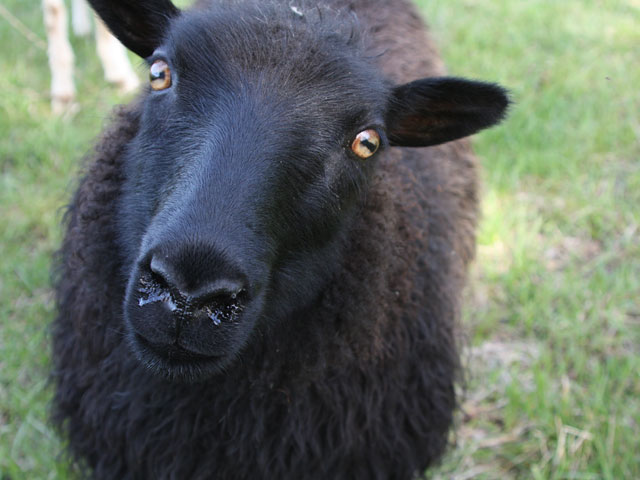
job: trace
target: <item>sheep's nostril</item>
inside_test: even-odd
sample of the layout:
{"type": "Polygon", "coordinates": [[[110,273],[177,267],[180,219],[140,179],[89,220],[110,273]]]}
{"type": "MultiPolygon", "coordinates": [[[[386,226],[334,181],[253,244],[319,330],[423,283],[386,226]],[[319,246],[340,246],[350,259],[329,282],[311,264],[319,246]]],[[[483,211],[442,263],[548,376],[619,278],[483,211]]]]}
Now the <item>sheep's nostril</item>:
{"type": "Polygon", "coordinates": [[[242,281],[229,278],[211,279],[205,282],[189,282],[174,269],[171,264],[154,255],[149,264],[147,272],[143,272],[140,277],[138,291],[140,295],[138,303],[141,307],[151,303],[162,302],[179,318],[185,320],[207,317],[216,325],[233,320],[243,311],[247,300],[247,290],[242,281]],[[188,283],[194,283],[198,286],[192,288],[183,287],[188,283]]]}
{"type": "Polygon", "coordinates": [[[196,291],[189,298],[189,302],[195,311],[202,311],[216,326],[222,322],[232,320],[243,310],[246,293],[245,289],[240,282],[227,279],[222,279],[203,286],[196,291]]]}
{"type": "Polygon", "coordinates": [[[242,301],[242,293],[236,294],[235,293],[228,296],[221,297],[221,296],[214,297],[205,303],[200,308],[215,325],[219,325],[223,322],[229,322],[234,320],[241,313],[244,308],[244,304],[242,301]]]}
{"type": "Polygon", "coordinates": [[[176,300],[176,296],[167,286],[162,278],[154,275],[146,273],[139,278],[138,292],[140,295],[138,299],[138,306],[142,307],[150,303],[161,302],[167,304],[168,308],[173,311],[177,309],[176,300]]]}

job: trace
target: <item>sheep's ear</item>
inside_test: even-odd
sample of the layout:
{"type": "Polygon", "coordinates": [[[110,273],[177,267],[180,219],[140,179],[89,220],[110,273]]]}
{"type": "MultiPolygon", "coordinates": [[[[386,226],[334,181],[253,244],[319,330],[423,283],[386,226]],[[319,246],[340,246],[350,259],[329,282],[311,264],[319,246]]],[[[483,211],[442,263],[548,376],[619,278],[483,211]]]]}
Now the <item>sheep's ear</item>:
{"type": "Polygon", "coordinates": [[[115,36],[129,49],[143,58],[149,57],[161,43],[167,30],[170,19],[178,15],[180,11],[168,0],[89,0],[90,4],[115,36]]]}
{"type": "Polygon", "coordinates": [[[470,135],[480,130],[491,126],[499,122],[504,118],[509,102],[507,91],[498,85],[450,77],[433,77],[419,80],[395,87],[393,90],[386,117],[387,132],[391,145],[399,146],[420,147],[440,144],[470,135]]]}

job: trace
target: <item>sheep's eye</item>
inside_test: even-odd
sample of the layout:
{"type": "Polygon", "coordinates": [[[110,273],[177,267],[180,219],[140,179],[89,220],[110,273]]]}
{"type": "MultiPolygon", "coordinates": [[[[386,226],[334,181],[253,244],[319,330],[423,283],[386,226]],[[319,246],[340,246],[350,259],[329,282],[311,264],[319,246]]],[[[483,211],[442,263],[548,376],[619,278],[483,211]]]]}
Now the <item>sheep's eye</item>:
{"type": "Polygon", "coordinates": [[[153,62],[150,68],[149,76],[151,87],[152,89],[157,91],[166,89],[171,86],[171,71],[168,65],[165,61],[161,60],[157,60],[153,62]]]}
{"type": "Polygon", "coordinates": [[[379,148],[381,141],[380,136],[376,130],[368,129],[359,133],[355,138],[351,146],[352,151],[359,157],[363,159],[371,157],[379,148]]]}

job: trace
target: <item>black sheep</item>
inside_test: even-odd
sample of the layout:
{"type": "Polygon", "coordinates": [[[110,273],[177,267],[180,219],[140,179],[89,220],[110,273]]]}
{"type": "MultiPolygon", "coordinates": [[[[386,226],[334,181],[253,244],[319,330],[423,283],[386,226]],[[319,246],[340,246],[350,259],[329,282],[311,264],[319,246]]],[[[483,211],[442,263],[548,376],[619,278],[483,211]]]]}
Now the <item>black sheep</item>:
{"type": "Polygon", "coordinates": [[[454,332],[466,267],[473,256],[477,207],[476,162],[464,137],[501,120],[508,104],[504,90],[495,85],[439,76],[444,69],[414,8],[403,0],[210,1],[182,13],[167,0],[93,0],[93,6],[121,41],[150,64],[150,85],[137,101],[117,111],[112,126],[103,134],[69,209],[56,284],[58,315],[53,327],[54,420],[66,436],[71,454],[96,478],[121,479],[308,479],[406,479],[422,473],[445,449],[456,401],[454,391],[459,364],[454,332]]]}

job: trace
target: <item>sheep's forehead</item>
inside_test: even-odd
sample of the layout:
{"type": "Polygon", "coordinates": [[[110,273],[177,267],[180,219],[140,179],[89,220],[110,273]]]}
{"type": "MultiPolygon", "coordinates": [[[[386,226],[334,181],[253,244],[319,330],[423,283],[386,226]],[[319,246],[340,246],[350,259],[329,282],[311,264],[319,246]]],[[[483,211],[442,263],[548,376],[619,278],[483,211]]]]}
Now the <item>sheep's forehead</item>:
{"type": "Polygon", "coordinates": [[[357,32],[357,28],[353,21],[340,19],[335,11],[331,15],[313,10],[306,11],[301,17],[299,9],[282,8],[278,10],[272,7],[232,8],[228,6],[188,12],[174,21],[167,42],[178,68],[185,74],[201,80],[209,76],[231,81],[253,75],[264,81],[294,90],[313,86],[322,89],[329,84],[339,84],[341,95],[368,96],[372,101],[385,94],[384,84],[363,54],[362,41],[357,32]]]}

